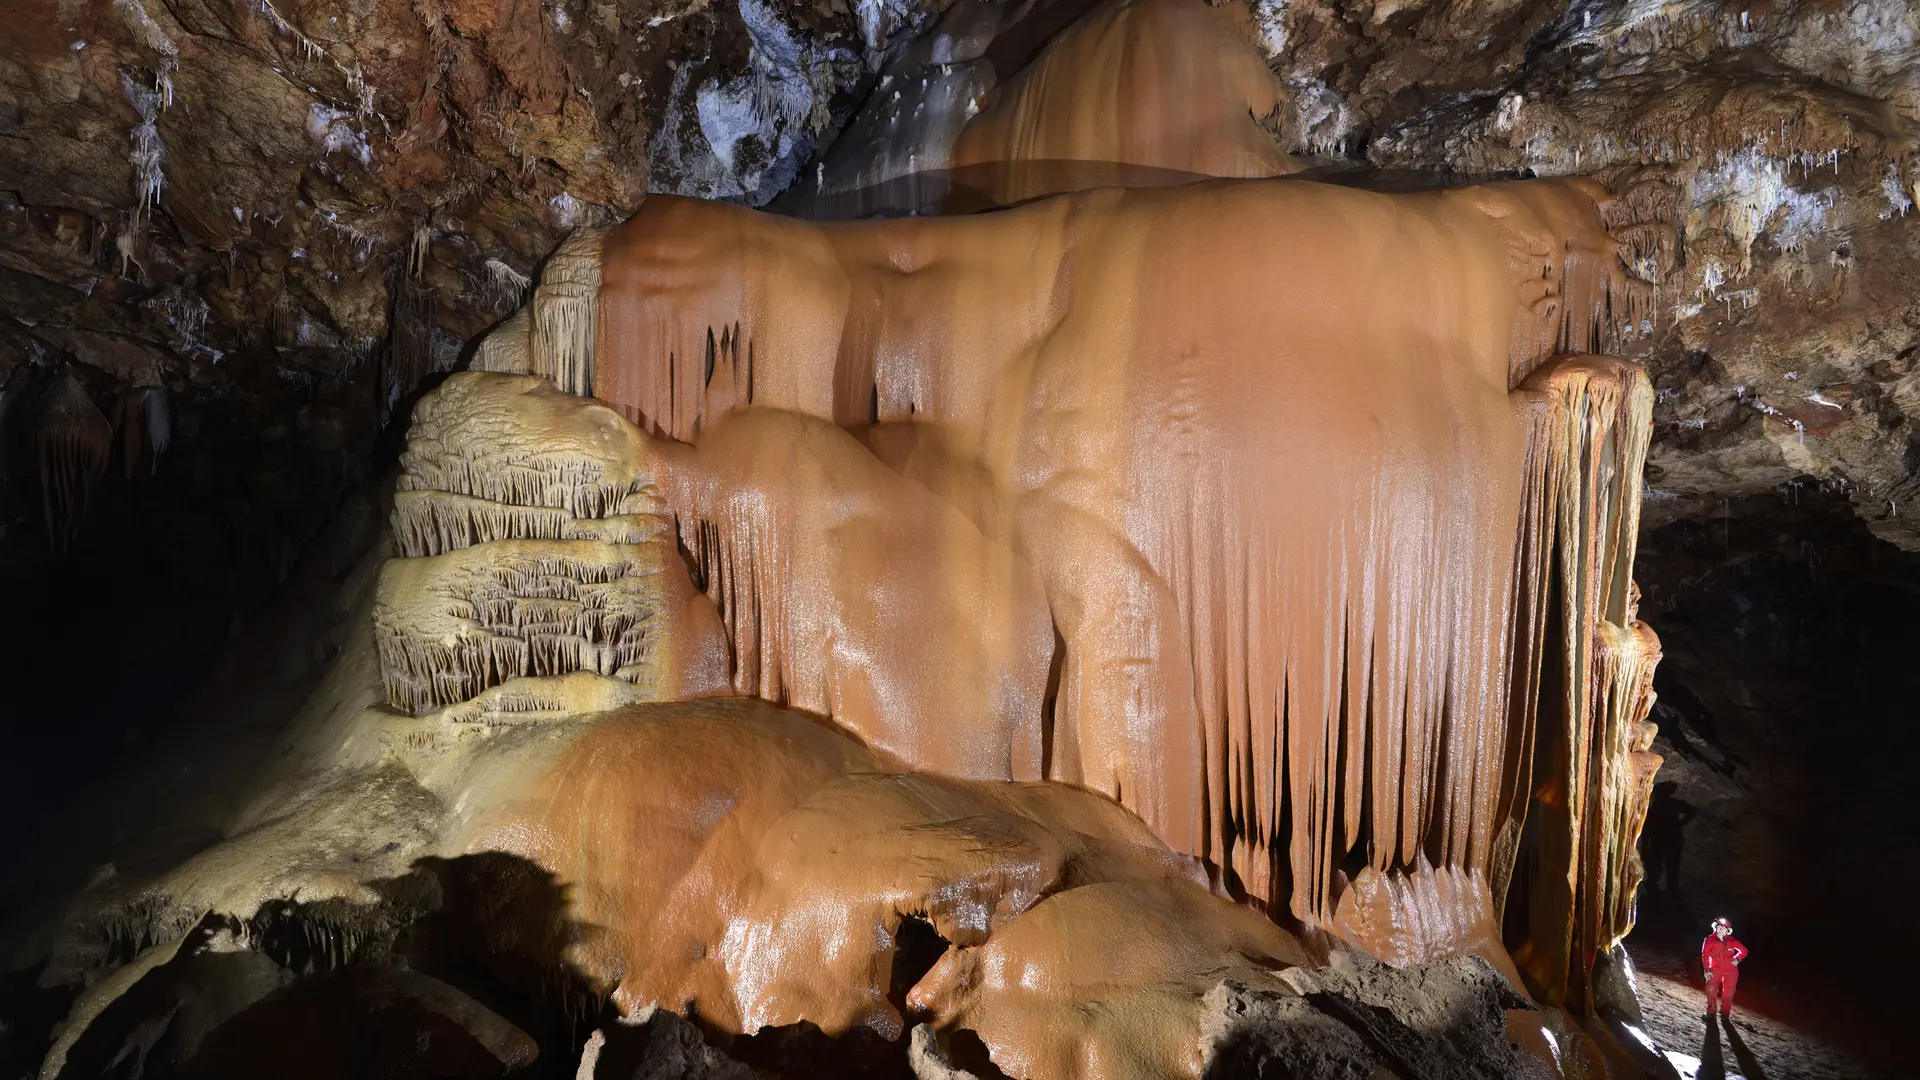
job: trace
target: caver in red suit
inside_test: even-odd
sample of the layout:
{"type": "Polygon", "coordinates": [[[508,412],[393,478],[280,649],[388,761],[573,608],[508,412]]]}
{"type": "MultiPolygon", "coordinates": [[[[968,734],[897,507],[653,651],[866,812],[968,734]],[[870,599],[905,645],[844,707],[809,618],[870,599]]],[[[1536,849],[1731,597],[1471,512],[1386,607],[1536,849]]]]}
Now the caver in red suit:
{"type": "Polygon", "coordinates": [[[1748,949],[1732,936],[1730,922],[1722,919],[1714,921],[1712,933],[1703,941],[1701,955],[1702,967],[1704,971],[1708,1013],[1716,1011],[1726,1017],[1732,1008],[1738,981],[1738,965],[1748,954],[1748,949]]]}

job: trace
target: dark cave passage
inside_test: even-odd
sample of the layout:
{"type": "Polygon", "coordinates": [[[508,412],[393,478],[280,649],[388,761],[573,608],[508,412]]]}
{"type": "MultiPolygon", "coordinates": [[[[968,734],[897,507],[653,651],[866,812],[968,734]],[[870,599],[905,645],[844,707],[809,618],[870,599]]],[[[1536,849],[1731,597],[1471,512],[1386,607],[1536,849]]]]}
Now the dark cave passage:
{"type": "Polygon", "coordinates": [[[1920,803],[1914,799],[1913,771],[1920,752],[1920,558],[1872,537],[1843,495],[1806,480],[1767,495],[1730,500],[1718,517],[1671,524],[1644,537],[1638,561],[1647,617],[1659,627],[1666,654],[1656,680],[1663,766],[1641,849],[1648,868],[1632,945],[1691,960],[1697,987],[1697,952],[1711,917],[1727,916],[1755,955],[1743,966],[1739,1003],[1814,1031],[1857,1053],[1892,1065],[1912,991],[1904,976],[1920,958],[1920,943],[1906,928],[1910,899],[1920,887],[1920,803]]]}

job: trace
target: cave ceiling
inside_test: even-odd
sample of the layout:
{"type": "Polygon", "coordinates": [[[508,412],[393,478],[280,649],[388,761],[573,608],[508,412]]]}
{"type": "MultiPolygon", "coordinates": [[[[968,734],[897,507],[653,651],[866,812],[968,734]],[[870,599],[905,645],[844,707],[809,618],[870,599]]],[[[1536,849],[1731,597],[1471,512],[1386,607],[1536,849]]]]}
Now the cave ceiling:
{"type": "MultiPolygon", "coordinates": [[[[107,413],[159,388],[178,402],[217,402],[245,429],[287,424],[285,389],[361,380],[348,406],[381,419],[429,373],[459,366],[483,332],[520,304],[542,261],[575,226],[625,220],[651,191],[768,205],[873,134],[894,78],[968,59],[970,14],[936,0],[611,0],[250,0],[30,0],[14,6],[0,62],[0,385],[0,418],[16,416],[64,362],[107,413]]],[[[1810,476],[1845,494],[1874,533],[1906,548],[1920,547],[1920,521],[1907,506],[1920,491],[1914,280],[1920,269],[1912,148],[1920,19],[1898,0],[1520,2],[1516,0],[1254,0],[1245,13],[1285,94],[1258,122],[1279,149],[1320,175],[1372,186],[1418,186],[1462,178],[1586,174],[1627,196],[1645,225],[1634,249],[1657,300],[1625,354],[1648,365],[1657,393],[1645,508],[1649,524],[1713,512],[1723,501],[1810,476]]],[[[1023,62],[1034,44],[1002,38],[983,62],[1023,62]]]]}

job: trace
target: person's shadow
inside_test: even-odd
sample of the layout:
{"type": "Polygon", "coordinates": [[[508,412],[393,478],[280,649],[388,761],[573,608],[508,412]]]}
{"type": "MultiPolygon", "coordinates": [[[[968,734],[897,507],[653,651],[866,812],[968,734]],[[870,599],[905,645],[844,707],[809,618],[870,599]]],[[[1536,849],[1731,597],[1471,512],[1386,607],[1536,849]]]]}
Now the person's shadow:
{"type": "Polygon", "coordinates": [[[1701,1065],[1696,1075],[1696,1080],[1726,1080],[1726,1073],[1721,1046],[1717,1018],[1709,1012],[1705,1022],[1705,1035],[1700,1054],[1701,1065]]]}
{"type": "Polygon", "coordinates": [[[1741,1072],[1747,1080],[1767,1080],[1755,1056],[1741,1037],[1737,1028],[1730,1019],[1724,1019],[1720,1022],[1725,1027],[1728,1042],[1739,1064],[1741,1072]]]}

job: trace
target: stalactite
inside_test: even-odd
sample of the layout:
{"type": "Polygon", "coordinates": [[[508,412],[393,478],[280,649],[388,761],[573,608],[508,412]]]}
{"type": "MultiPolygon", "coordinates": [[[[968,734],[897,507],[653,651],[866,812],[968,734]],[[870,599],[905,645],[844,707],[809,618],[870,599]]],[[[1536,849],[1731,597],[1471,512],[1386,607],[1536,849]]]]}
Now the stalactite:
{"type": "Polygon", "coordinates": [[[171,443],[171,415],[167,393],[162,386],[135,387],[121,395],[115,400],[113,422],[121,434],[124,474],[129,479],[133,478],[138,461],[143,454],[149,458],[149,474],[157,472],[160,458],[171,443]]]}
{"type": "Polygon", "coordinates": [[[430,290],[404,271],[390,275],[392,297],[388,317],[389,322],[382,375],[384,394],[382,405],[383,415],[419,387],[433,366],[432,345],[432,298],[430,290]]]}
{"type": "Polygon", "coordinates": [[[150,472],[157,472],[159,461],[171,445],[172,423],[170,401],[165,387],[156,386],[143,388],[140,402],[151,458],[150,472]]]}
{"type": "Polygon", "coordinates": [[[542,269],[531,307],[531,345],[532,373],[550,379],[568,393],[583,395],[592,393],[592,370],[600,286],[600,252],[605,230],[584,226],[569,236],[550,256],[542,269]]]}
{"type": "Polygon", "coordinates": [[[1637,848],[1661,757],[1650,751],[1658,729],[1646,719],[1654,706],[1653,675],[1661,656],[1659,640],[1647,624],[1632,619],[1624,626],[1604,621],[1600,627],[1595,695],[1600,747],[1596,758],[1601,780],[1595,791],[1596,826],[1593,831],[1591,880],[1586,907],[1580,914],[1581,939],[1577,956],[1590,969],[1593,958],[1617,945],[1634,926],[1634,896],[1645,875],[1637,848]]]}
{"type": "Polygon", "coordinates": [[[521,306],[531,285],[531,279],[518,271],[511,265],[498,259],[488,259],[483,267],[482,300],[487,308],[496,313],[510,312],[521,306]]]}
{"type": "Polygon", "coordinates": [[[439,725],[474,724],[495,727],[512,724],[549,722],[594,714],[649,700],[645,690],[631,682],[593,672],[574,672],[559,676],[515,677],[482,692],[473,698],[424,715],[422,719],[439,725]]]}
{"type": "Polygon", "coordinates": [[[436,491],[521,508],[508,516],[522,515],[529,508],[551,508],[575,520],[658,513],[663,507],[654,489],[651,452],[643,445],[643,436],[604,405],[586,403],[558,391],[545,380],[524,376],[455,375],[417,407],[398,485],[400,491],[436,491]]]}
{"type": "Polygon", "coordinates": [[[669,519],[653,514],[614,515],[596,519],[572,519],[561,509],[513,505],[431,490],[404,490],[395,492],[393,523],[395,545],[404,557],[435,555],[464,547],[501,540],[533,539],[600,540],[623,544],[643,544],[657,539],[673,528],[669,519]]]}
{"type": "Polygon", "coordinates": [[[472,700],[490,688],[524,676],[560,676],[585,670],[639,686],[649,701],[724,687],[724,670],[716,663],[712,609],[690,602],[698,597],[679,569],[673,549],[660,544],[630,545],[588,541],[503,540],[456,549],[442,555],[390,560],[381,577],[374,629],[390,704],[413,715],[472,700]]]}
{"type": "Polygon", "coordinates": [[[64,370],[44,393],[33,438],[39,460],[44,513],[49,540],[56,551],[63,551],[71,544],[90,505],[93,489],[106,469],[114,429],[70,370],[64,370]]]}
{"type": "Polygon", "coordinates": [[[1652,282],[1631,276],[1622,255],[1634,250],[1632,225],[1622,224],[1613,232],[1605,231],[1608,221],[1620,221],[1629,212],[1597,182],[1572,180],[1551,184],[1502,184],[1491,187],[1483,209],[1506,227],[1510,266],[1526,312],[1514,322],[1510,384],[1517,387],[1535,368],[1557,353],[1618,353],[1624,341],[1650,323],[1654,311],[1652,282]]]}
{"type": "Polygon", "coordinates": [[[1521,738],[1494,870],[1495,897],[1525,898],[1527,933],[1513,957],[1537,990],[1552,1000],[1591,1006],[1586,978],[1596,955],[1617,940],[1631,905],[1630,859],[1650,791],[1651,763],[1645,758],[1643,720],[1652,703],[1650,682],[1658,654],[1657,637],[1635,618],[1636,591],[1630,578],[1638,530],[1641,479],[1651,427],[1652,392],[1643,370],[1624,361],[1602,357],[1562,357],[1538,369],[1522,388],[1530,405],[1529,488],[1521,528],[1519,607],[1529,614],[1520,628],[1516,717],[1521,738]],[[1525,831],[1537,835],[1529,878],[1513,882],[1525,831]],[[1545,775],[1530,774],[1535,759],[1547,763],[1545,775]]]}

